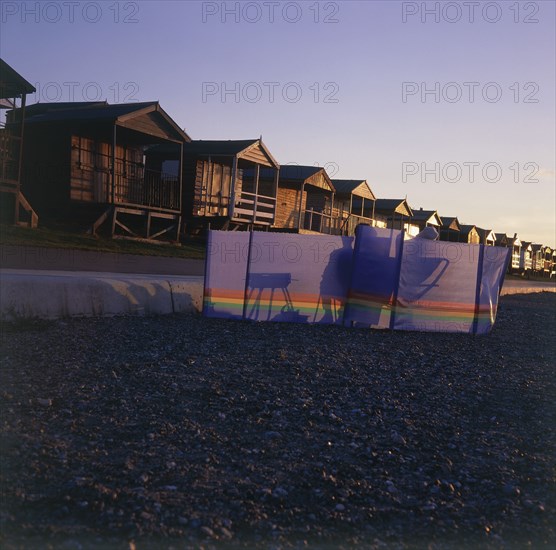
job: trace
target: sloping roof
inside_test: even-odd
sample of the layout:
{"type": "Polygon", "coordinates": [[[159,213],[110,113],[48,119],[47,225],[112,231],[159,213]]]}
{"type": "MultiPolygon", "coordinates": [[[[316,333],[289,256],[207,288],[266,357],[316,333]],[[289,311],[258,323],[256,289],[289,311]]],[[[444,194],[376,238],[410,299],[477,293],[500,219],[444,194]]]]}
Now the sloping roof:
{"type": "Polygon", "coordinates": [[[436,210],[412,209],[413,213],[412,219],[415,221],[419,221],[428,222],[431,217],[436,217],[441,225],[441,220],[436,210]]]}
{"type": "Polygon", "coordinates": [[[457,225],[460,226],[459,219],[458,221],[457,217],[440,216],[441,224],[442,222],[442,227],[447,228],[453,223],[456,222],[457,225]]]}
{"type": "Polygon", "coordinates": [[[400,209],[407,211],[409,216],[413,216],[413,212],[405,199],[377,199],[375,205],[375,212],[390,213],[399,212],[400,209]]]}
{"type": "Polygon", "coordinates": [[[304,181],[324,169],[322,167],[314,166],[288,165],[282,165],[280,168],[280,179],[289,180],[295,180],[304,181]]]}
{"type": "Polygon", "coordinates": [[[476,230],[476,226],[474,225],[464,224],[460,224],[460,232],[463,234],[469,234],[471,231],[476,230]]]}
{"type": "Polygon", "coordinates": [[[246,160],[260,164],[269,165],[275,169],[279,168],[279,164],[267,148],[260,137],[259,139],[237,140],[192,140],[183,150],[189,154],[204,156],[212,156],[217,157],[228,156],[242,158],[246,160]],[[262,162],[263,158],[267,162],[262,162]]]}
{"type": "Polygon", "coordinates": [[[492,236],[496,237],[494,233],[491,229],[486,229],[476,226],[476,229],[481,239],[481,240],[485,240],[489,236],[492,234],[492,236]]]}
{"type": "Polygon", "coordinates": [[[150,108],[158,106],[158,102],[154,101],[152,102],[142,102],[110,105],[105,102],[87,102],[83,103],[77,108],[73,106],[66,107],[66,103],[63,108],[58,107],[56,103],[40,104],[43,107],[34,113],[32,108],[26,115],[26,119],[28,123],[37,123],[57,121],[85,121],[89,120],[102,121],[110,121],[115,122],[120,118],[150,108]]]}
{"type": "Polygon", "coordinates": [[[128,127],[144,134],[158,135],[165,134],[165,139],[173,139],[187,142],[191,139],[160,106],[157,101],[116,104],[111,105],[104,102],[52,103],[33,104],[26,112],[26,125],[49,123],[53,124],[78,123],[97,123],[114,124],[128,127]],[[151,132],[146,130],[144,122],[151,124],[151,129],[166,126],[166,130],[161,133],[157,131],[151,132]],[[156,113],[158,118],[155,122],[148,120],[152,113],[156,113]],[[142,125],[134,127],[134,119],[140,121],[142,125]]]}
{"type": "Polygon", "coordinates": [[[28,94],[36,91],[35,87],[32,85],[18,73],[2,59],[0,57],[0,98],[4,99],[18,97],[23,94],[28,94]]]}
{"type": "Polygon", "coordinates": [[[338,195],[352,195],[365,198],[372,200],[376,200],[375,196],[366,180],[347,180],[333,179],[332,183],[338,195]]]}
{"type": "Polygon", "coordinates": [[[233,156],[237,155],[260,140],[256,139],[249,139],[247,140],[193,140],[186,145],[188,153],[203,154],[218,156],[218,155],[225,156],[231,155],[233,156]]]}
{"type": "Polygon", "coordinates": [[[37,103],[26,106],[26,117],[29,118],[37,115],[59,110],[80,109],[101,106],[108,106],[108,101],[95,101],[93,102],[57,102],[37,103]]]}
{"type": "Polygon", "coordinates": [[[323,167],[315,166],[289,165],[281,165],[279,175],[279,186],[289,184],[300,185],[309,185],[334,193],[335,189],[329,176],[323,167]]]}
{"type": "Polygon", "coordinates": [[[496,239],[495,241],[497,245],[506,245],[508,241],[508,238],[506,234],[504,233],[495,233],[496,239]]]}
{"type": "Polygon", "coordinates": [[[514,234],[514,236],[509,236],[507,235],[506,237],[508,245],[514,246],[521,246],[521,242],[517,234],[514,234]]]}

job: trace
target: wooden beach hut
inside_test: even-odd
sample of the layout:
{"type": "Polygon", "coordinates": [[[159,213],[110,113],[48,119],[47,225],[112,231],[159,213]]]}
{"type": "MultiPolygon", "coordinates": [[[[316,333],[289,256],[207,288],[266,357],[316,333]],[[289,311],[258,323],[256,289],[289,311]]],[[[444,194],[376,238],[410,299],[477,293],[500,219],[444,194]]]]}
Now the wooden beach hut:
{"type": "Polygon", "coordinates": [[[359,224],[375,225],[374,214],[376,198],[367,181],[365,180],[349,180],[333,179],[332,184],[335,190],[334,216],[340,220],[342,235],[354,235],[356,226],[359,224]]]}
{"type": "Polygon", "coordinates": [[[375,215],[377,226],[401,230],[405,232],[406,236],[413,237],[419,233],[419,226],[412,222],[413,212],[406,199],[377,199],[375,206],[375,215]]]}
{"type": "Polygon", "coordinates": [[[512,252],[510,264],[510,268],[511,272],[518,271],[520,270],[520,265],[521,249],[522,243],[515,232],[513,237],[507,237],[507,245],[511,250],[512,252]]]}
{"type": "Polygon", "coordinates": [[[459,221],[457,217],[449,217],[441,216],[440,236],[439,240],[449,242],[459,242],[461,227],[459,221]]]}
{"type": "Polygon", "coordinates": [[[0,109],[17,110],[19,116],[11,118],[11,123],[8,122],[8,117],[2,120],[0,126],[0,218],[10,223],[32,227],[36,227],[38,223],[38,216],[23,193],[21,184],[24,161],[26,96],[36,91],[34,87],[2,59],[0,59],[0,109]]]}
{"type": "Polygon", "coordinates": [[[543,277],[550,278],[554,270],[554,266],[555,256],[556,249],[553,249],[549,246],[545,246],[544,248],[543,261],[544,259],[543,266],[543,274],[542,272],[543,277]]]}
{"type": "Polygon", "coordinates": [[[520,252],[519,269],[521,273],[526,274],[530,273],[532,269],[533,257],[533,250],[531,242],[522,241],[521,243],[520,252]]]}
{"type": "Polygon", "coordinates": [[[544,261],[543,257],[544,249],[543,245],[538,243],[531,243],[532,253],[532,273],[536,275],[541,275],[544,265],[544,261]]]}
{"type": "MultiPolygon", "coordinates": [[[[195,232],[209,225],[214,229],[246,229],[251,227],[268,228],[274,224],[276,212],[276,205],[279,165],[261,139],[249,139],[245,140],[193,140],[183,146],[183,207],[182,211],[187,231],[195,232]]],[[[177,161],[179,152],[175,146],[164,145],[155,147],[150,151],[152,158],[164,162],[169,156],[177,161]]]]}
{"type": "Polygon", "coordinates": [[[489,246],[494,246],[496,241],[496,236],[494,232],[490,229],[486,229],[478,227],[476,227],[480,239],[480,243],[489,246]]]}
{"type": "Polygon", "coordinates": [[[425,227],[434,227],[440,235],[440,230],[442,223],[441,219],[437,211],[433,210],[425,210],[422,208],[417,209],[412,209],[413,212],[412,223],[416,225],[421,232],[425,227]]]}
{"type": "Polygon", "coordinates": [[[47,220],[77,228],[88,227],[93,234],[104,227],[108,235],[156,240],[161,239],[177,240],[180,231],[182,183],[180,169],[175,175],[152,169],[149,165],[148,150],[155,144],[174,144],[181,152],[184,143],[190,141],[189,137],[165,112],[156,101],[143,103],[111,104],[104,102],[69,103],[61,104],[51,103],[31,105],[26,114],[25,168],[23,174],[23,186],[40,214],[47,220]]]}
{"type": "Polygon", "coordinates": [[[324,168],[316,166],[288,165],[282,165],[280,169],[277,202],[277,210],[274,228],[302,233],[308,232],[313,233],[341,234],[341,219],[335,215],[334,201],[335,197],[335,189],[330,178],[324,168]]]}
{"type": "Polygon", "coordinates": [[[215,141],[195,140],[185,146],[184,179],[184,215],[187,220],[212,221],[223,228],[240,228],[254,227],[267,228],[273,225],[275,220],[279,165],[261,139],[215,141]]]}
{"type": "Polygon", "coordinates": [[[461,224],[460,223],[459,242],[463,243],[472,244],[480,244],[480,236],[475,225],[461,224]]]}
{"type": "Polygon", "coordinates": [[[496,236],[495,241],[495,246],[499,246],[506,247],[508,246],[508,239],[506,234],[504,233],[495,233],[496,236]]]}

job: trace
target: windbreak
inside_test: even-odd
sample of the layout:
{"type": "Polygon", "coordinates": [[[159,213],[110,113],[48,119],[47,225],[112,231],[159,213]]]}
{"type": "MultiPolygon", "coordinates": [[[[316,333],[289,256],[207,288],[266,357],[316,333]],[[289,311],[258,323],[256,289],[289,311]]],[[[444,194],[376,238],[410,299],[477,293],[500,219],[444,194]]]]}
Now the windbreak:
{"type": "Polygon", "coordinates": [[[402,231],[362,226],[358,227],[355,238],[323,235],[303,235],[267,232],[209,232],[205,277],[204,315],[208,316],[267,321],[331,324],[387,329],[484,334],[489,332],[495,320],[499,295],[510,251],[506,248],[435,241],[419,238],[405,239],[402,231]]]}

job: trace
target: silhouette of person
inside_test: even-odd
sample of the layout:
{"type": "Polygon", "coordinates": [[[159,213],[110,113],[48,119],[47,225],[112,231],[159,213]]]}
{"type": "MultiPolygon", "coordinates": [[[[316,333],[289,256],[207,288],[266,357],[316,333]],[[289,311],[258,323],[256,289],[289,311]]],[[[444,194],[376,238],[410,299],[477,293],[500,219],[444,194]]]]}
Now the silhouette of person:
{"type": "MultiPolygon", "coordinates": [[[[346,299],[351,281],[352,264],[353,256],[352,239],[345,236],[342,240],[342,247],[335,250],[330,254],[328,263],[323,272],[320,284],[320,302],[324,311],[324,316],[317,322],[325,324],[333,324],[341,321],[341,316],[340,311],[336,311],[332,303],[338,298],[346,299]]],[[[318,305],[315,314],[315,321],[318,313],[318,305]]]]}

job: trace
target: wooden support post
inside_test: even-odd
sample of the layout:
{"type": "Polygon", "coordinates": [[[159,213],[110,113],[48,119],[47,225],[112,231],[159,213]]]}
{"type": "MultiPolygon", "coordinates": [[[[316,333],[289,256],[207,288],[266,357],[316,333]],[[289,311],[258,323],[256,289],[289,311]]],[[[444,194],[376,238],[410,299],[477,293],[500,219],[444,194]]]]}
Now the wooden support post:
{"type": "Polygon", "coordinates": [[[18,181],[17,192],[13,193],[14,197],[14,225],[15,225],[19,224],[20,218],[20,190],[19,192],[20,185],[18,181]]]}
{"type": "Polygon", "coordinates": [[[253,210],[252,223],[254,224],[256,223],[257,211],[258,202],[259,180],[260,168],[259,164],[256,164],[255,170],[255,174],[254,189],[255,195],[254,199],[253,210]]]}
{"type": "Polygon", "coordinates": [[[112,216],[111,233],[111,237],[114,237],[115,233],[115,229],[117,220],[117,215],[118,209],[115,207],[113,207],[112,212],[112,216]]]}
{"type": "Polygon", "coordinates": [[[303,181],[300,192],[299,204],[298,223],[298,230],[301,229],[302,224],[303,208],[303,196],[305,184],[303,181]]]}
{"type": "Polygon", "coordinates": [[[347,219],[348,219],[347,224],[347,235],[351,235],[353,222],[352,223],[353,205],[353,193],[350,193],[350,202],[348,214],[347,219]]]}
{"type": "Polygon", "coordinates": [[[180,234],[182,223],[182,218],[181,213],[178,217],[176,225],[176,242],[179,242],[180,240],[180,234]]]}
{"type": "Polygon", "coordinates": [[[171,224],[171,225],[161,230],[149,237],[149,240],[153,240],[160,236],[173,230],[176,226],[176,224],[171,224]]]}
{"type": "Polygon", "coordinates": [[[334,200],[335,194],[336,193],[332,192],[331,199],[330,218],[330,229],[329,234],[333,234],[334,216],[334,200]]]}
{"type": "Polygon", "coordinates": [[[151,211],[147,212],[146,231],[146,238],[148,239],[150,238],[151,220],[151,211]]]}
{"type": "MultiPolygon", "coordinates": [[[[24,134],[25,118],[26,96],[24,92],[21,98],[21,115],[19,137],[18,163],[17,174],[17,189],[15,194],[14,207],[14,223],[18,225],[20,214],[20,201],[21,181],[23,162],[23,146],[24,134]]],[[[14,106],[16,105],[15,98],[14,99],[14,106]]]]}
{"type": "Polygon", "coordinates": [[[238,161],[237,156],[234,156],[232,166],[232,172],[230,194],[230,201],[228,209],[228,217],[231,221],[234,215],[234,213],[236,198],[236,187],[237,169],[237,165],[238,161]]]}
{"type": "Polygon", "coordinates": [[[271,223],[273,226],[276,218],[278,199],[279,177],[279,168],[276,168],[275,170],[273,188],[274,203],[273,212],[273,217],[271,223]]]}
{"type": "Polygon", "coordinates": [[[111,180],[112,178],[111,200],[112,204],[115,204],[115,199],[116,165],[116,154],[117,132],[117,126],[118,125],[114,124],[113,132],[112,155],[112,161],[111,180]]]}
{"type": "Polygon", "coordinates": [[[31,228],[36,228],[38,224],[38,216],[32,208],[30,204],[23,195],[20,190],[17,194],[17,200],[20,205],[29,213],[30,217],[30,221],[29,223],[31,228]]]}
{"type": "Polygon", "coordinates": [[[206,188],[205,209],[205,214],[212,214],[212,204],[213,188],[215,172],[215,163],[212,162],[211,156],[209,156],[208,161],[209,163],[207,171],[207,184],[206,188]]]}
{"type": "Polygon", "coordinates": [[[183,142],[180,142],[180,154],[178,174],[179,182],[179,192],[177,206],[182,214],[182,208],[184,203],[183,198],[183,142]]]}
{"type": "Polygon", "coordinates": [[[101,225],[108,219],[109,215],[113,213],[113,208],[111,205],[94,223],[91,228],[88,232],[94,236],[96,236],[96,232],[101,225]]]}

